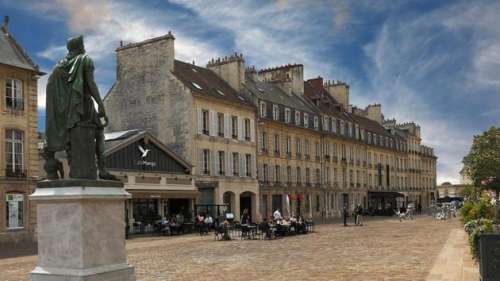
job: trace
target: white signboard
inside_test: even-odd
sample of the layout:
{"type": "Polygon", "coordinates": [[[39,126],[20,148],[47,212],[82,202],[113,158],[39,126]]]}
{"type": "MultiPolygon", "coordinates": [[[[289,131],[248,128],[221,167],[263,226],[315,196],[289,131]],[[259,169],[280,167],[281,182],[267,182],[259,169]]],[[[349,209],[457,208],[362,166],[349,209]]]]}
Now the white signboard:
{"type": "Polygon", "coordinates": [[[24,200],[24,196],[21,194],[8,194],[7,196],[8,218],[8,228],[18,228],[22,227],[22,217],[20,221],[19,215],[22,210],[19,209],[22,208],[23,204],[22,203],[24,200]]]}

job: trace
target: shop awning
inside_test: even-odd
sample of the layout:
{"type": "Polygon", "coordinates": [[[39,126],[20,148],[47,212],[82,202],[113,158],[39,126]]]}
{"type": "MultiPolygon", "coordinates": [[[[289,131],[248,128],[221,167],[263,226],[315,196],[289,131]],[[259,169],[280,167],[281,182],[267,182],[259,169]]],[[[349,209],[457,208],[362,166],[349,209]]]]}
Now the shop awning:
{"type": "Polygon", "coordinates": [[[401,193],[397,192],[370,192],[369,190],[368,195],[368,197],[371,198],[391,198],[404,197],[405,195],[401,193]]]}
{"type": "Polygon", "coordinates": [[[179,191],[175,190],[145,190],[127,189],[127,192],[131,193],[132,197],[132,199],[139,198],[194,198],[198,197],[199,193],[199,191],[195,190],[183,190],[179,191]]]}

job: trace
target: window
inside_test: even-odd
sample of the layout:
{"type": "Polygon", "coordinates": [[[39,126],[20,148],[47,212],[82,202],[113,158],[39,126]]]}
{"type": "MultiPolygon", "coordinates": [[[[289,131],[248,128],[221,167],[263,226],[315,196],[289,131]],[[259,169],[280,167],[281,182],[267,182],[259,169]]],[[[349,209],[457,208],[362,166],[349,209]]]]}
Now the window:
{"type": "Polygon", "coordinates": [[[225,164],[225,152],[223,151],[218,151],[218,168],[217,166],[218,171],[218,175],[224,175],[225,173],[225,168],[224,170],[225,164]]]}
{"type": "Polygon", "coordinates": [[[332,132],[337,133],[337,120],[334,118],[332,118],[331,125],[332,132]]]}
{"type": "Polygon", "coordinates": [[[296,167],[296,169],[297,183],[300,184],[302,182],[301,169],[300,167],[296,167]]]}
{"type": "Polygon", "coordinates": [[[201,170],[201,174],[206,175],[210,174],[210,150],[206,149],[204,149],[202,153],[201,170]]]}
{"type": "Polygon", "coordinates": [[[287,169],[287,182],[290,183],[291,183],[292,179],[291,178],[291,166],[288,166],[287,169]]]}
{"type": "Polygon", "coordinates": [[[344,125],[344,121],[341,120],[340,123],[340,133],[341,135],[345,135],[344,125]]]}
{"type": "Polygon", "coordinates": [[[286,123],[290,123],[291,121],[291,110],[289,108],[285,108],[285,121],[286,123]]]}
{"type": "Polygon", "coordinates": [[[278,134],[275,134],[274,137],[274,151],[275,153],[279,153],[280,151],[280,138],[278,134]]]}
{"type": "Polygon", "coordinates": [[[273,120],[277,120],[275,121],[279,120],[279,106],[277,105],[273,105],[273,120]]]}
{"type": "Polygon", "coordinates": [[[194,82],[191,82],[193,86],[199,90],[202,90],[202,87],[198,84],[194,82]]]}
{"type": "Polygon", "coordinates": [[[355,138],[358,139],[360,138],[359,127],[360,126],[356,124],[355,127],[355,138]]]}
{"type": "Polygon", "coordinates": [[[246,154],[245,157],[245,174],[247,177],[251,177],[252,175],[251,171],[252,169],[251,158],[251,154],[246,154]]]}
{"type": "Polygon", "coordinates": [[[372,144],[372,136],[370,132],[368,132],[368,144],[372,144]]]}
{"type": "Polygon", "coordinates": [[[316,197],[316,212],[319,212],[320,210],[320,197],[318,194],[316,197]]]}
{"type": "Polygon", "coordinates": [[[295,113],[295,124],[298,126],[300,126],[301,122],[300,113],[301,112],[296,110],[295,113]]]}
{"type": "Polygon", "coordinates": [[[24,227],[24,195],[22,194],[6,193],[6,225],[7,229],[19,229],[24,227]]]}
{"type": "Polygon", "coordinates": [[[281,173],[281,169],[279,165],[276,165],[275,168],[275,180],[276,182],[280,182],[281,181],[280,177],[281,173]]]}
{"type": "Polygon", "coordinates": [[[328,131],[329,130],[328,126],[329,128],[329,118],[328,116],[324,116],[323,123],[323,129],[324,131],[328,131]]]}
{"type": "Polygon", "coordinates": [[[251,128],[250,123],[250,119],[247,118],[245,119],[244,120],[245,131],[244,129],[245,136],[245,140],[250,141],[251,139],[250,132],[251,128]]]}
{"type": "Polygon", "coordinates": [[[23,159],[24,149],[23,145],[24,141],[24,135],[23,131],[12,129],[8,129],[6,132],[5,146],[6,152],[6,176],[21,176],[25,175],[24,168],[24,157],[23,159]]]}
{"type": "Polygon", "coordinates": [[[261,151],[265,152],[266,150],[267,152],[267,135],[265,131],[262,131],[261,134],[261,151]]]}
{"type": "Polygon", "coordinates": [[[202,126],[203,134],[209,135],[209,111],[207,110],[202,110],[202,126]]]}
{"type": "Polygon", "coordinates": [[[316,158],[318,158],[319,160],[321,152],[320,143],[318,142],[316,142],[315,146],[316,150],[315,148],[316,156],[315,154],[316,158]]]}
{"type": "Polygon", "coordinates": [[[222,113],[217,113],[217,118],[218,130],[218,134],[220,137],[224,137],[224,114],[222,113]]]}
{"type": "Polygon", "coordinates": [[[308,168],[306,168],[306,184],[309,185],[310,183],[310,169],[308,168]]]}
{"type": "Polygon", "coordinates": [[[309,123],[308,114],[306,113],[304,113],[304,127],[308,128],[309,127],[309,123]]]}
{"type": "Polygon", "coordinates": [[[268,166],[269,165],[265,164],[263,166],[263,180],[264,182],[268,182],[269,178],[268,180],[268,166]]]}
{"type": "Polygon", "coordinates": [[[233,139],[237,139],[238,137],[238,120],[237,116],[231,116],[231,127],[232,137],[233,139]]]}
{"type": "Polygon", "coordinates": [[[6,108],[8,109],[19,110],[23,110],[24,108],[24,104],[22,92],[22,82],[21,80],[13,79],[6,79],[5,89],[6,103],[6,108]]]}
{"type": "Polygon", "coordinates": [[[286,143],[286,153],[287,155],[291,155],[291,137],[289,136],[287,136],[286,143]]]}
{"type": "Polygon", "coordinates": [[[318,116],[314,116],[314,122],[313,120],[314,124],[314,129],[318,129],[319,127],[319,120],[318,116]]]}
{"type": "Polygon", "coordinates": [[[233,175],[235,176],[239,176],[239,169],[240,171],[239,164],[239,154],[236,152],[232,154],[233,170],[233,175]]]}
{"type": "Polygon", "coordinates": [[[265,113],[267,113],[266,104],[265,102],[261,101],[260,104],[260,116],[262,117],[266,117],[267,114],[265,113]]]}
{"type": "Polygon", "coordinates": [[[315,172],[315,181],[318,185],[320,182],[320,169],[316,169],[315,172]]]}
{"type": "Polygon", "coordinates": [[[348,137],[353,137],[352,132],[352,124],[350,123],[348,123],[348,128],[347,126],[348,132],[348,137]]]}
{"type": "Polygon", "coordinates": [[[306,138],[305,143],[305,149],[304,153],[305,155],[309,155],[310,153],[309,139],[308,141],[306,138]]]}
{"type": "Polygon", "coordinates": [[[300,156],[301,152],[301,142],[300,138],[296,138],[296,154],[299,154],[300,156]]]}

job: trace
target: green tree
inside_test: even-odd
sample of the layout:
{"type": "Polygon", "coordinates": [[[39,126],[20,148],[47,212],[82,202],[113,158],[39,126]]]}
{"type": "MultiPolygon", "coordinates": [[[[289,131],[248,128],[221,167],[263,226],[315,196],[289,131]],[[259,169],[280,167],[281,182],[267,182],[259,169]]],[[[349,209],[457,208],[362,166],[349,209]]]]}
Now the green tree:
{"type": "Polygon", "coordinates": [[[489,130],[480,135],[474,136],[473,142],[469,154],[464,157],[463,162],[467,169],[475,185],[488,190],[492,190],[496,191],[496,222],[500,224],[500,204],[499,200],[500,186],[500,128],[492,127],[489,130]]]}

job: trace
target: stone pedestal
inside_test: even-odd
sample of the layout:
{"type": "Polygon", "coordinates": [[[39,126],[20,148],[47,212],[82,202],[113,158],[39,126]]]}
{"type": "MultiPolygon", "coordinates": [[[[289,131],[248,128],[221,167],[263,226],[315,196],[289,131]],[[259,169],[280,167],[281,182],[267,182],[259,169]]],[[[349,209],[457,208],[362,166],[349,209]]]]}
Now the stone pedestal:
{"type": "Polygon", "coordinates": [[[95,180],[56,180],[39,182],[35,193],[29,197],[37,203],[38,244],[38,263],[30,276],[30,281],[95,281],[99,280],[114,281],[135,281],[134,268],[127,264],[125,244],[124,200],[131,197],[123,187],[122,182],[95,180]]]}

